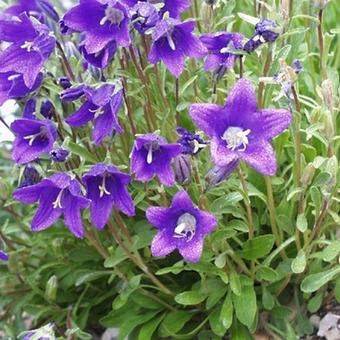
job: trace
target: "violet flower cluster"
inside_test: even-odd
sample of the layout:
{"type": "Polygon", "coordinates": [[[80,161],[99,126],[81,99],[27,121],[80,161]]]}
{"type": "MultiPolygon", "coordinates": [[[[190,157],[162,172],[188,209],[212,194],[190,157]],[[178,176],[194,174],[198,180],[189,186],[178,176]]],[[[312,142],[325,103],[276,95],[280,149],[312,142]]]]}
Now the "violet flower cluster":
{"type": "MultiPolygon", "coordinates": [[[[85,82],[75,84],[67,77],[60,77],[56,83],[62,89],[60,95],[61,107],[72,107],[65,118],[58,116],[56,107],[46,98],[38,108],[35,93],[41,87],[46,75],[44,68],[57,45],[65,58],[63,48],[49,28],[49,20],[59,21],[58,14],[48,0],[19,1],[5,11],[5,16],[0,18],[0,41],[6,42],[6,48],[0,52],[0,106],[8,99],[18,99],[29,97],[23,110],[22,116],[10,126],[15,136],[11,158],[19,165],[25,165],[23,180],[12,196],[24,204],[39,204],[31,224],[34,231],[47,229],[63,217],[65,224],[76,237],[81,238],[86,234],[82,214],[85,209],[89,209],[92,223],[100,231],[109,223],[113,209],[131,217],[137,213],[129,188],[132,179],[146,183],[155,178],[164,186],[189,185],[192,175],[192,160],[199,157],[201,151],[209,146],[214,166],[207,175],[208,185],[215,185],[226,179],[240,162],[244,161],[260,173],[273,177],[277,168],[274,149],[269,142],[284,131],[291,123],[291,113],[286,110],[257,108],[255,90],[249,80],[242,78],[238,80],[230,93],[224,106],[213,104],[192,104],[189,110],[190,118],[202,132],[193,132],[181,127],[177,128],[178,142],[169,142],[157,132],[152,131],[135,137],[130,157],[130,174],[120,171],[118,166],[106,162],[95,164],[83,175],[60,171],[40,180],[40,175],[34,167],[35,162],[40,162],[48,157],[53,163],[67,163],[73,154],[61,143],[59,117],[62,121],[62,127],[71,130],[70,136],[74,137],[76,129],[82,129],[90,123],[92,127],[92,140],[96,148],[124,131],[119,117],[126,95],[121,81],[106,82],[104,69],[108,67],[118,51],[134,53],[136,49],[134,38],[137,34],[149,44],[148,60],[152,65],[162,61],[172,75],[177,78],[184,72],[186,58],[205,59],[204,70],[214,72],[219,78],[247,53],[252,52],[265,42],[273,42],[278,38],[277,25],[271,20],[262,20],[256,25],[254,35],[246,42],[242,33],[222,32],[196,35],[194,20],[182,21],[180,15],[191,7],[188,0],[141,1],[131,0],[81,0],[60,19],[60,32],[65,35],[76,35],[80,54],[85,62],[100,70],[97,85],[90,85],[85,82]]],[[[182,189],[174,196],[170,207],[148,207],[145,218],[159,231],[152,242],[151,251],[154,256],[165,256],[177,249],[186,261],[197,262],[202,256],[204,238],[216,228],[218,223],[215,217],[194,205],[187,191],[182,189]]],[[[7,260],[7,254],[0,250],[0,259],[7,260]]]]}

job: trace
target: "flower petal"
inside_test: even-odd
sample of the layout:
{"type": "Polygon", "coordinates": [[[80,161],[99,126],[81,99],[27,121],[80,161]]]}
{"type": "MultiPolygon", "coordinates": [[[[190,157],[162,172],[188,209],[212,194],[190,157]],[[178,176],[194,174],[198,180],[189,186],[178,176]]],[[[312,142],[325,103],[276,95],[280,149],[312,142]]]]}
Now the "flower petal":
{"type": "Polygon", "coordinates": [[[169,217],[171,213],[171,209],[162,207],[148,207],[146,211],[146,217],[150,224],[157,228],[162,229],[166,229],[169,224],[169,217]]]}
{"type": "Polygon", "coordinates": [[[66,121],[70,126],[74,127],[78,127],[84,125],[93,119],[94,115],[94,113],[90,111],[93,110],[93,111],[97,109],[97,107],[91,103],[87,101],[75,112],[69,116],[66,120],[66,121]]]}
{"type": "Polygon", "coordinates": [[[189,242],[184,243],[183,242],[179,248],[178,246],[178,249],[180,253],[186,261],[191,262],[195,262],[193,263],[199,262],[200,259],[203,251],[203,247],[204,241],[202,238],[196,238],[189,242]]]}
{"type": "Polygon", "coordinates": [[[163,231],[159,231],[152,241],[151,248],[151,252],[153,256],[162,257],[160,256],[165,256],[169,254],[176,249],[176,243],[174,238],[170,237],[166,230],[161,230],[163,231]]]}
{"type": "Polygon", "coordinates": [[[193,203],[190,197],[186,191],[184,190],[182,190],[175,194],[175,195],[173,198],[172,204],[171,207],[172,208],[176,210],[182,210],[182,211],[186,210],[190,211],[196,208],[193,203]]]}
{"type": "Polygon", "coordinates": [[[13,198],[16,200],[21,202],[25,204],[31,204],[35,202],[39,199],[41,193],[44,188],[42,187],[41,183],[38,183],[38,184],[21,188],[16,189],[13,194],[13,198]]]}
{"type": "Polygon", "coordinates": [[[216,218],[213,214],[204,211],[200,211],[198,216],[199,218],[198,224],[199,224],[200,231],[203,235],[211,233],[216,227],[218,222],[216,218]]]}
{"type": "Polygon", "coordinates": [[[222,141],[220,137],[214,137],[211,142],[210,146],[212,159],[213,161],[216,165],[225,167],[231,164],[234,164],[237,159],[239,158],[236,152],[233,151],[227,148],[223,141],[222,141]]]}

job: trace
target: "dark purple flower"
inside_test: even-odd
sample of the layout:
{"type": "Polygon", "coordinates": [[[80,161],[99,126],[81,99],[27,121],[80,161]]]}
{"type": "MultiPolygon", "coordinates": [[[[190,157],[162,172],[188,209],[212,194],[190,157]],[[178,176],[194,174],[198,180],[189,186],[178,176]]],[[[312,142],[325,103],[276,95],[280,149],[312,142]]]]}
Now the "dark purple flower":
{"type": "Polygon", "coordinates": [[[94,121],[94,126],[92,138],[96,145],[100,144],[105,137],[111,135],[114,131],[120,134],[123,130],[119,123],[117,115],[122,105],[123,99],[122,89],[117,92],[115,86],[110,84],[106,84],[96,89],[94,89],[87,87],[83,90],[87,100],[84,103],[79,109],[66,119],[66,122],[73,127],[80,127],[91,121],[94,121]]]}
{"type": "Polygon", "coordinates": [[[138,137],[135,141],[131,156],[131,170],[136,176],[137,180],[145,182],[150,180],[157,175],[161,183],[167,186],[171,186],[175,184],[175,177],[171,165],[172,159],[181,154],[181,146],[178,144],[168,144],[164,138],[155,133],[151,133],[138,137]]]}
{"type": "Polygon", "coordinates": [[[252,52],[264,43],[267,42],[273,42],[277,39],[279,35],[277,32],[277,28],[278,28],[277,24],[273,21],[268,19],[261,19],[255,26],[255,33],[244,46],[244,50],[249,53],[252,52]]]}
{"type": "Polygon", "coordinates": [[[91,201],[90,205],[92,222],[99,229],[103,229],[110,217],[113,207],[121,211],[125,214],[129,216],[135,215],[135,209],[133,201],[127,189],[128,184],[130,183],[131,177],[128,175],[119,171],[114,165],[97,164],[82,178],[87,188],[87,196],[91,201]]]}
{"type": "Polygon", "coordinates": [[[79,49],[82,54],[87,62],[92,65],[98,68],[106,68],[112,60],[117,50],[117,45],[115,41],[112,41],[105,46],[105,48],[99,52],[91,54],[87,53],[86,49],[84,45],[81,45],[79,49]]]}
{"type": "Polygon", "coordinates": [[[58,147],[59,148],[54,148],[50,151],[49,156],[50,154],[50,159],[55,162],[60,163],[65,162],[70,153],[68,150],[58,147]]]}
{"type": "Polygon", "coordinates": [[[182,136],[178,139],[177,143],[181,145],[182,147],[182,153],[185,154],[195,155],[204,148],[205,148],[208,143],[202,139],[200,135],[193,133],[192,133],[185,129],[180,127],[176,129],[177,133],[182,136]]]}
{"type": "Polygon", "coordinates": [[[65,90],[71,87],[72,85],[72,84],[69,78],[67,77],[60,77],[58,80],[58,84],[65,90]]]}
{"type": "Polygon", "coordinates": [[[7,99],[18,99],[26,96],[31,92],[36,90],[41,84],[43,78],[41,73],[39,73],[34,84],[32,88],[30,89],[25,85],[22,74],[18,74],[14,72],[6,72],[4,73],[0,73],[0,107],[7,99]]]}
{"type": "Polygon", "coordinates": [[[143,2],[139,1],[135,6],[133,6],[130,12],[131,14],[131,20],[135,29],[141,34],[147,33],[151,28],[155,27],[155,26],[159,19],[159,14],[157,8],[152,4],[148,2],[143,2]]]}
{"type": "Polygon", "coordinates": [[[47,119],[52,119],[55,113],[55,109],[52,103],[52,102],[47,99],[41,103],[40,113],[47,119]]]}
{"type": "Polygon", "coordinates": [[[67,12],[63,18],[64,25],[76,32],[80,32],[85,34],[84,46],[88,54],[94,54],[103,50],[110,42],[115,41],[118,46],[127,47],[130,45],[129,27],[128,28],[129,18],[127,7],[119,1],[105,0],[103,1],[91,0],[80,1],[80,3],[67,12]]]}
{"type": "Polygon", "coordinates": [[[233,68],[236,61],[241,55],[233,54],[233,50],[234,51],[243,49],[242,48],[243,35],[239,33],[228,33],[221,32],[217,33],[211,33],[202,35],[200,39],[209,52],[205,64],[205,71],[217,71],[221,66],[227,69],[233,68]]]}
{"type": "Polygon", "coordinates": [[[8,256],[4,251],[0,250],[0,260],[3,261],[8,261],[9,257],[8,256]]]}
{"type": "Polygon", "coordinates": [[[194,104],[190,107],[189,112],[196,125],[204,131],[207,135],[211,137],[211,149],[212,159],[215,164],[221,167],[225,167],[238,160],[243,160],[258,171],[266,175],[274,175],[277,169],[275,154],[273,149],[269,141],[278,135],[290,125],[292,118],[290,111],[279,109],[257,109],[255,91],[250,82],[245,79],[240,79],[231,91],[225,106],[221,106],[214,104],[194,104]]]}
{"type": "Polygon", "coordinates": [[[36,114],[35,116],[36,108],[36,99],[32,98],[28,100],[25,105],[24,108],[22,116],[22,118],[28,119],[32,119],[32,120],[36,119],[36,114]]]}
{"type": "Polygon", "coordinates": [[[181,185],[185,185],[190,183],[192,179],[192,161],[190,156],[186,154],[182,154],[178,156],[174,159],[174,161],[175,177],[177,182],[181,185]]]}
{"type": "Polygon", "coordinates": [[[154,64],[162,60],[171,73],[176,77],[180,76],[184,69],[185,57],[200,58],[206,55],[207,51],[204,46],[196,36],[192,33],[195,26],[195,21],[188,21],[183,23],[178,20],[171,18],[166,18],[166,16],[157,23],[153,35],[153,44],[149,56],[149,61],[154,64]]]}
{"type": "Polygon", "coordinates": [[[52,176],[43,180],[37,184],[23,188],[17,189],[13,194],[13,198],[25,204],[31,204],[35,202],[39,202],[39,207],[32,221],[32,231],[38,231],[46,229],[56,222],[63,213],[64,217],[64,222],[70,230],[76,237],[81,238],[85,235],[81,215],[81,210],[87,207],[90,203],[88,199],[82,196],[79,182],[65,173],[57,173],[52,176]]]}
{"type": "Polygon", "coordinates": [[[226,166],[216,166],[211,169],[207,174],[206,176],[206,180],[208,185],[208,187],[214,186],[222,182],[228,178],[237,166],[239,162],[236,158],[235,160],[231,162],[226,166]]]}
{"type": "Polygon", "coordinates": [[[80,86],[68,88],[61,92],[60,97],[61,100],[66,102],[75,101],[84,95],[85,93],[86,86],[84,85],[80,85],[80,86]]]}
{"type": "Polygon", "coordinates": [[[11,43],[8,47],[0,53],[0,73],[12,72],[23,76],[24,84],[30,89],[34,88],[42,68],[44,64],[52,52],[55,46],[55,38],[51,36],[49,29],[46,26],[35,21],[31,21],[27,14],[21,14],[17,20],[0,20],[0,40],[11,43]]]}
{"type": "Polygon", "coordinates": [[[26,12],[29,16],[33,16],[39,19],[43,19],[43,14],[49,16],[53,20],[57,22],[59,21],[59,17],[53,6],[52,6],[48,0],[17,0],[15,5],[8,7],[5,11],[5,13],[15,16],[19,16],[21,13],[26,12]]]}
{"type": "Polygon", "coordinates": [[[37,183],[41,180],[40,176],[38,172],[34,166],[30,164],[29,164],[25,166],[23,173],[23,179],[19,187],[20,188],[33,185],[37,183]]]}
{"type": "Polygon", "coordinates": [[[205,236],[213,231],[217,224],[217,220],[212,214],[205,212],[194,206],[188,194],[184,191],[180,191],[174,196],[172,204],[170,208],[158,207],[151,207],[147,209],[146,216],[149,222],[159,230],[159,231],[152,241],[151,250],[153,256],[165,256],[177,249],[186,261],[191,262],[199,262],[203,249],[204,240],[205,236]]]}
{"type": "Polygon", "coordinates": [[[12,123],[11,128],[16,137],[13,145],[12,158],[18,164],[24,164],[33,161],[43,154],[49,152],[52,148],[57,136],[56,128],[51,121],[47,120],[40,121],[38,120],[28,119],[22,118],[24,119],[18,119],[12,123]]]}

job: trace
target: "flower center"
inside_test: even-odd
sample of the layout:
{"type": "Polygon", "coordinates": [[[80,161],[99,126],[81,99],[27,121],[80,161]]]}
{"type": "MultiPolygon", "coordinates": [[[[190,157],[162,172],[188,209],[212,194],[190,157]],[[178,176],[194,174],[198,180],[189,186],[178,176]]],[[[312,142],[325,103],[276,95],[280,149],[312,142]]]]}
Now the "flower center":
{"type": "Polygon", "coordinates": [[[251,132],[251,130],[250,129],[244,130],[242,128],[238,127],[229,127],[224,133],[222,137],[222,140],[226,141],[226,145],[229,150],[230,148],[233,152],[234,150],[238,149],[238,151],[245,151],[249,143],[248,136],[251,132]],[[242,147],[241,149],[237,148],[242,147]]]}
{"type": "Polygon", "coordinates": [[[52,204],[54,209],[58,208],[62,209],[61,201],[64,190],[63,188],[62,191],[61,189],[56,199],[52,204]]]}
{"type": "Polygon", "coordinates": [[[35,140],[36,140],[39,136],[42,142],[48,139],[48,134],[45,127],[41,127],[39,132],[35,134],[24,136],[23,138],[28,141],[29,146],[32,146],[35,140]]]}
{"type": "Polygon", "coordinates": [[[158,142],[155,141],[148,143],[143,146],[147,149],[148,153],[147,154],[147,160],[146,158],[147,164],[151,164],[152,163],[154,158],[153,155],[154,151],[158,150],[159,149],[159,145],[158,142]]]}
{"type": "Polygon", "coordinates": [[[33,48],[33,42],[27,41],[26,40],[24,44],[20,46],[22,49],[26,49],[28,52],[32,52],[31,51],[33,48]]]}
{"type": "Polygon", "coordinates": [[[99,107],[96,109],[90,109],[89,111],[92,113],[94,113],[94,119],[98,118],[101,115],[105,112],[103,108],[104,107],[99,107]]]}
{"type": "Polygon", "coordinates": [[[108,20],[110,23],[110,27],[113,25],[119,25],[124,19],[124,13],[120,10],[113,7],[108,6],[105,10],[105,16],[101,19],[100,24],[101,26],[105,25],[108,20]]]}
{"type": "Polygon", "coordinates": [[[187,242],[191,241],[195,235],[196,231],[196,221],[195,217],[188,213],[185,213],[181,215],[177,221],[177,225],[175,229],[174,228],[174,233],[173,237],[176,238],[187,238],[187,242]]]}
{"type": "Polygon", "coordinates": [[[110,195],[111,193],[107,190],[106,185],[106,176],[104,173],[102,183],[103,184],[99,185],[100,197],[101,199],[106,193],[106,195],[110,195]]]}

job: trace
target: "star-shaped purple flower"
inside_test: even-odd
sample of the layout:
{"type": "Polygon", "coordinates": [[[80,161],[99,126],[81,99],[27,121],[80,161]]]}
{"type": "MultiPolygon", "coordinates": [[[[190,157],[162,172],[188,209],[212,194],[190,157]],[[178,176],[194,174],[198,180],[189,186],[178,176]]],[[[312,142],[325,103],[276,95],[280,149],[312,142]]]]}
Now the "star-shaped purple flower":
{"type": "Polygon", "coordinates": [[[171,164],[172,160],[181,153],[181,146],[178,144],[168,144],[164,138],[155,133],[151,133],[138,137],[135,141],[131,156],[131,170],[136,176],[137,180],[145,182],[150,180],[157,175],[161,183],[167,186],[171,186],[175,184],[175,176],[171,164]]]}
{"type": "Polygon", "coordinates": [[[0,260],[3,261],[8,261],[9,257],[8,256],[4,251],[0,250],[0,260]]]}
{"type": "Polygon", "coordinates": [[[146,216],[150,224],[156,227],[159,231],[152,241],[151,250],[153,256],[165,256],[177,249],[186,261],[191,262],[198,262],[201,258],[205,236],[213,231],[217,224],[216,218],[211,214],[203,211],[194,205],[186,191],[180,191],[174,196],[172,204],[170,208],[158,207],[149,207],[146,212],[146,216]]]}
{"type": "Polygon", "coordinates": [[[200,38],[201,41],[205,46],[208,49],[209,53],[205,62],[205,71],[216,71],[222,66],[226,69],[230,69],[234,67],[235,62],[240,55],[233,54],[231,51],[239,49],[241,50],[242,48],[243,35],[239,33],[231,33],[219,32],[217,33],[211,33],[202,35],[200,38]]]}
{"type": "Polygon", "coordinates": [[[76,32],[80,32],[85,34],[84,46],[88,54],[93,54],[102,51],[111,41],[116,41],[117,45],[123,47],[127,47],[130,45],[129,26],[129,16],[127,7],[119,1],[111,0],[104,0],[100,1],[94,0],[81,0],[79,4],[68,11],[63,18],[63,23],[68,28],[76,32]]]}
{"type": "MultiPolygon", "coordinates": [[[[95,144],[99,145],[106,136],[110,136],[113,132],[119,133],[123,132],[123,130],[119,123],[117,115],[122,105],[123,99],[122,89],[117,92],[115,86],[110,84],[105,84],[97,89],[93,89],[89,87],[82,88],[76,91],[81,96],[84,92],[86,100],[80,108],[65,120],[71,127],[79,127],[84,125],[90,121],[94,121],[94,126],[92,138],[95,144]]],[[[73,89],[67,89],[66,92],[70,94],[73,89]]],[[[61,97],[63,100],[63,93],[61,97]]]]}
{"type": "Polygon", "coordinates": [[[113,207],[121,211],[128,216],[133,216],[135,213],[135,209],[133,201],[127,189],[128,184],[130,183],[131,177],[128,175],[121,172],[114,165],[97,164],[82,178],[87,188],[87,196],[91,201],[90,207],[92,222],[99,229],[103,229],[110,217],[113,207]]]}
{"type": "Polygon", "coordinates": [[[250,82],[245,79],[240,79],[231,91],[225,106],[221,106],[214,104],[194,104],[190,107],[189,112],[196,125],[204,131],[207,135],[211,137],[211,149],[212,159],[215,164],[221,167],[225,167],[236,160],[243,160],[255,169],[263,174],[273,176],[276,172],[277,165],[274,151],[269,141],[284,131],[290,125],[292,118],[291,112],[280,109],[257,109],[255,91],[250,82]]]}
{"type": "Polygon", "coordinates": [[[15,190],[13,194],[13,198],[25,204],[31,204],[39,201],[39,207],[32,221],[32,231],[38,231],[45,230],[56,222],[62,214],[64,216],[64,221],[66,225],[76,237],[81,238],[85,235],[81,215],[81,209],[85,208],[89,205],[90,201],[86,198],[82,196],[79,182],[67,174],[59,172],[41,181],[40,183],[15,190]]]}
{"type": "Polygon", "coordinates": [[[149,56],[149,60],[153,65],[162,60],[171,73],[178,78],[184,69],[185,57],[196,58],[200,58],[206,56],[207,50],[198,38],[192,33],[195,27],[195,21],[188,21],[183,23],[176,19],[170,18],[166,18],[166,14],[164,18],[157,23],[153,35],[153,44],[149,56]]]}
{"type": "Polygon", "coordinates": [[[0,20],[0,40],[5,41],[10,43],[10,46],[8,47],[0,53],[0,73],[12,72],[15,74],[22,74],[25,86],[31,89],[35,87],[37,79],[44,64],[54,49],[56,39],[51,35],[49,30],[46,26],[35,21],[31,21],[27,14],[21,14],[17,20],[0,20]]]}
{"type": "Polygon", "coordinates": [[[40,121],[35,119],[28,119],[24,118],[22,119],[18,119],[12,123],[11,128],[16,136],[13,146],[12,157],[17,164],[24,164],[33,161],[43,154],[50,152],[57,137],[57,131],[53,123],[48,120],[44,120],[40,121]]]}

